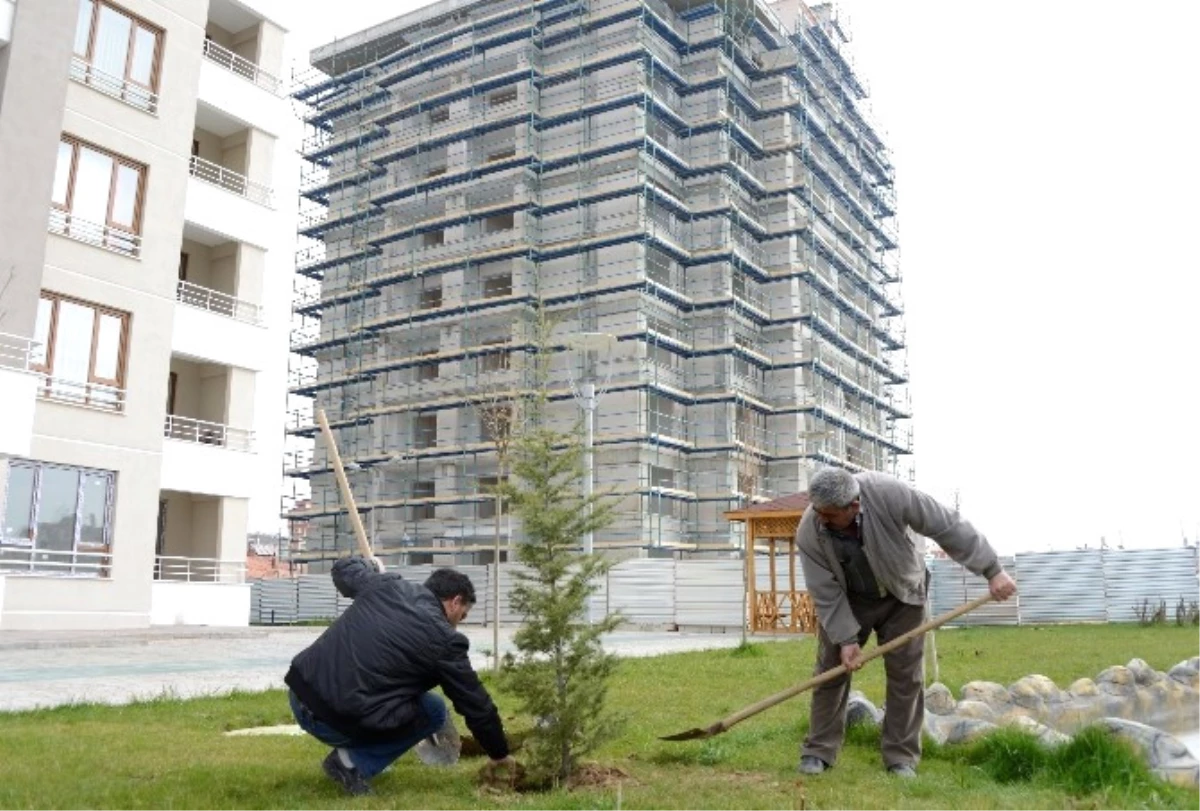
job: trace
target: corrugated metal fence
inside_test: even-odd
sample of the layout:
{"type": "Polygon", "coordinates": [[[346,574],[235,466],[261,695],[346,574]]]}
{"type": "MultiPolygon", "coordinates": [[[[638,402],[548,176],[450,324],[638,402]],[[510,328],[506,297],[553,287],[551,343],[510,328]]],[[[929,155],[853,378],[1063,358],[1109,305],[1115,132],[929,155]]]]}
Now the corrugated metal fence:
{"type": "MultiPolygon", "coordinates": [[[[1197,551],[1193,548],[1135,550],[1088,550],[1022,554],[1001,558],[1007,570],[1017,579],[1020,591],[1016,600],[989,604],[963,617],[960,624],[1003,625],[1075,622],[1131,622],[1137,620],[1136,609],[1148,599],[1153,606],[1165,600],[1170,615],[1181,597],[1188,601],[1198,600],[1197,551]]],[[[737,630],[744,615],[744,574],[741,560],[689,560],[647,559],[625,561],[613,567],[595,602],[611,612],[621,611],[632,625],[665,628],[737,630]]],[[[328,574],[252,582],[252,624],[285,624],[333,619],[351,603],[336,593],[328,574]]],[[[937,615],[986,592],[986,583],[951,560],[930,559],[931,612],[937,615]]],[[[491,624],[493,617],[491,594],[493,572],[490,566],[458,566],[475,584],[478,603],[466,624],[491,624]]],[[[521,618],[508,602],[519,565],[500,565],[500,623],[518,623],[521,618]]],[[[413,566],[396,569],[406,579],[422,582],[435,566],[413,566]]],[[[770,590],[767,558],[760,555],[756,567],[758,590],[770,590]]],[[[776,583],[780,592],[788,588],[787,560],[777,560],[776,583]]],[[[797,589],[804,589],[803,575],[797,568],[797,589]]]]}

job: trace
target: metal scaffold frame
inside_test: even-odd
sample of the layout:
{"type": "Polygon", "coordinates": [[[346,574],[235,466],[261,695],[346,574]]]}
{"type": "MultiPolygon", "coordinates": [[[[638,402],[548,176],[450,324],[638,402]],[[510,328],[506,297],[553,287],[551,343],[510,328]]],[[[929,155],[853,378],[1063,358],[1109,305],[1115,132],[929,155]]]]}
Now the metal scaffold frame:
{"type": "MultiPolygon", "coordinates": [[[[501,0],[420,16],[421,22],[339,49],[293,91],[306,125],[290,393],[303,403],[288,416],[288,435],[314,444],[288,456],[284,471],[310,487],[308,503],[285,502],[285,516],[308,523],[306,556],[317,561],[353,545],[311,412],[314,404],[326,409],[378,550],[410,562],[490,562],[497,457],[482,406],[516,400],[530,387],[539,306],[556,325],[548,395],[555,418],[565,429],[577,421],[565,337],[574,331],[612,333],[622,349],[596,432],[596,484],[621,500],[616,525],[596,537],[597,548],[655,553],[721,553],[741,544],[721,515],[731,507],[801,489],[815,463],[900,473],[910,449],[901,303],[896,293],[893,175],[883,143],[858,106],[866,91],[839,45],[837,17],[804,8],[794,28],[753,0],[667,3],[662,0],[501,0]]],[[[516,519],[503,517],[508,543],[521,536],[516,519]]]]}

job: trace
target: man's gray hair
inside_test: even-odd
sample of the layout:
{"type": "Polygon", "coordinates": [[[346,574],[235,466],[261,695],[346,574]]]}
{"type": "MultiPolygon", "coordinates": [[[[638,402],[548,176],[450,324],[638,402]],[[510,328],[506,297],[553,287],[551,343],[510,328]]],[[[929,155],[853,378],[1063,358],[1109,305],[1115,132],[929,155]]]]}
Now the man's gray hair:
{"type": "Polygon", "coordinates": [[[847,470],[836,467],[825,467],[815,472],[809,481],[808,490],[809,502],[818,509],[844,508],[860,496],[860,486],[856,478],[847,470]]]}

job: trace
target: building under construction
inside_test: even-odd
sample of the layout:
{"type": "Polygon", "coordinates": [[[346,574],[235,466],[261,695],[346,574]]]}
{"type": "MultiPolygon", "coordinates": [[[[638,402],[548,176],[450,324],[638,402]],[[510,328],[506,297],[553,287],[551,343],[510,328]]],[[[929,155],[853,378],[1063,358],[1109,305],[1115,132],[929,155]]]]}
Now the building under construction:
{"type": "Polygon", "coordinates": [[[292,353],[290,435],[314,439],[312,450],[289,454],[285,471],[311,488],[304,503],[285,503],[286,517],[307,522],[304,556],[316,562],[353,547],[353,537],[314,417],[318,406],[328,415],[376,551],[390,560],[490,562],[497,525],[503,545],[521,540],[519,521],[496,513],[489,487],[498,479],[496,412],[531,384],[529,358],[548,341],[536,329],[538,311],[552,322],[551,417],[566,428],[581,420],[576,384],[587,373],[607,384],[595,412],[594,483],[620,500],[617,523],[595,537],[595,547],[633,554],[718,553],[740,548],[740,531],[721,516],[748,501],[802,490],[814,466],[828,464],[908,475],[909,433],[892,170],[885,145],[861,108],[867,92],[844,50],[846,37],[832,7],[747,0],[445,0],[316,50],[313,73],[294,92],[307,125],[292,353]],[[616,336],[615,353],[576,353],[569,339],[580,332],[616,336]]]}

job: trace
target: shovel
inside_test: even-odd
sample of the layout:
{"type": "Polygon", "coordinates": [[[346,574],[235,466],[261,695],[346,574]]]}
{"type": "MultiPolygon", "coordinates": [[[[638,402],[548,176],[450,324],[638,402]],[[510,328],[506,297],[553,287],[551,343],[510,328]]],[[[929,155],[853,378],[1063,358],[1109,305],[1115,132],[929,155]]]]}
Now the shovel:
{"type": "MultiPolygon", "coordinates": [[[[848,672],[845,665],[839,665],[806,681],[788,688],[743,709],[705,728],[696,728],[660,738],[665,741],[684,741],[710,738],[725,732],[740,722],[821,684],[832,680],[848,672]]],[[[993,599],[990,594],[986,594],[931,620],[885,644],[875,647],[860,657],[859,662],[864,663],[883,655],[903,645],[911,640],[987,603],[993,599]]]]}

